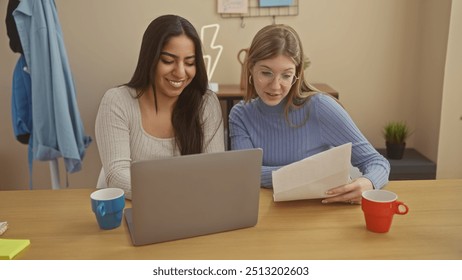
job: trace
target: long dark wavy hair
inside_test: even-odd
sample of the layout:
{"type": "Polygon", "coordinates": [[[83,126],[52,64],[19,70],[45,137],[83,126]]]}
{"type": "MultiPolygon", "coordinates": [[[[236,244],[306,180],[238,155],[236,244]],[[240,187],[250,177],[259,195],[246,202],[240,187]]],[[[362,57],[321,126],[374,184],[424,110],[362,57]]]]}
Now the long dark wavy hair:
{"type": "Polygon", "coordinates": [[[203,96],[206,92],[208,87],[208,80],[207,73],[203,57],[201,40],[197,32],[193,26],[188,20],[176,15],[165,15],[157,18],[152,21],[147,28],[143,36],[138,62],[134,73],[130,81],[124,85],[137,89],[138,93],[136,99],[145,93],[141,90],[152,87],[154,93],[155,107],[157,111],[157,98],[155,90],[155,83],[156,67],[159,61],[161,52],[163,48],[168,42],[170,38],[184,34],[193,41],[195,48],[195,60],[196,72],[195,76],[191,82],[183,91],[180,95],[174,107],[172,115],[172,123],[176,142],[182,155],[199,153],[203,152],[204,136],[203,125],[201,119],[201,115],[203,108],[203,96]]]}

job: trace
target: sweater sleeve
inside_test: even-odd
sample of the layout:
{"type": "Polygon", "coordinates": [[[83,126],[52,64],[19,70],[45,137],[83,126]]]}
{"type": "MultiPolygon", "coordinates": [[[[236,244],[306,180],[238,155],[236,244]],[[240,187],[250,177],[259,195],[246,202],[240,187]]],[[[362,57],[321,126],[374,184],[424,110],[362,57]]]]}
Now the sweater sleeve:
{"type": "Polygon", "coordinates": [[[350,142],[352,143],[352,156],[351,161],[353,166],[357,167],[362,173],[364,178],[368,178],[376,189],[380,189],[387,184],[390,170],[390,165],[387,159],[380,155],[374,147],[368,141],[355,124],[347,112],[331,97],[323,95],[317,95],[317,101],[313,107],[315,113],[315,117],[319,120],[322,140],[332,146],[338,146],[350,142]]]}
{"type": "Polygon", "coordinates": [[[127,198],[131,199],[130,174],[130,165],[131,161],[129,137],[129,117],[127,114],[127,105],[121,97],[120,92],[116,89],[111,89],[104,95],[100,104],[96,119],[95,128],[96,139],[105,175],[106,186],[119,188],[123,189],[127,198]]]}
{"type": "MultiPolygon", "coordinates": [[[[262,148],[255,145],[252,141],[252,137],[251,133],[255,133],[252,129],[248,129],[246,125],[253,121],[245,111],[244,108],[245,104],[241,102],[235,105],[232,109],[229,116],[229,127],[231,143],[231,149],[234,150],[250,149],[255,148],[262,148]]],[[[272,172],[282,167],[283,166],[272,166],[262,165],[261,170],[261,186],[268,188],[272,187],[272,172]]],[[[265,150],[262,151],[265,153],[265,150]]]]}

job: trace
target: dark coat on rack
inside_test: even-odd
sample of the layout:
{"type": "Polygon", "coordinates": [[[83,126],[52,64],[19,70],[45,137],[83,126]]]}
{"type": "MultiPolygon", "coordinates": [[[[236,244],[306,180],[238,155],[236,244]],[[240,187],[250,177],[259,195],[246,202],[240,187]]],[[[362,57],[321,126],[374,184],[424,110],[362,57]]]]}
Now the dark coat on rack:
{"type": "Polygon", "coordinates": [[[7,34],[9,38],[9,44],[12,51],[16,53],[20,53],[23,54],[23,51],[16,25],[13,15],[13,11],[17,8],[20,2],[19,0],[9,0],[6,17],[5,21],[7,29],[7,34]]]}

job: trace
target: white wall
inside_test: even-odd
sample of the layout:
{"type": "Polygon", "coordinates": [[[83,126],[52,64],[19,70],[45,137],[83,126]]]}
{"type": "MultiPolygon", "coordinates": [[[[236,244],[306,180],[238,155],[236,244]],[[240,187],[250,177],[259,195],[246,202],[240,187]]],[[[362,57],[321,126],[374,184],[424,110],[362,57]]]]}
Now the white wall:
{"type": "MultiPolygon", "coordinates": [[[[327,82],[340,93],[340,99],[360,128],[375,147],[384,147],[381,133],[382,127],[388,120],[406,120],[417,132],[408,140],[408,146],[413,147],[418,145],[427,156],[436,160],[440,116],[444,58],[440,49],[446,49],[450,0],[323,0],[299,0],[299,15],[291,17],[278,17],[275,22],[291,24],[299,33],[313,65],[306,72],[310,82],[327,82]],[[434,90],[424,92],[420,84],[425,79],[425,88],[434,90]],[[427,127],[428,119],[437,121],[427,127]],[[427,139],[428,145],[420,143],[421,139],[427,139]],[[429,55],[432,59],[426,62],[429,55]]],[[[273,22],[271,18],[245,18],[245,29],[238,18],[224,18],[216,14],[216,0],[166,1],[138,0],[134,1],[118,0],[56,0],[60,20],[77,91],[77,98],[86,132],[94,138],[94,122],[100,98],[108,88],[127,82],[131,77],[137,58],[142,34],[151,20],[162,14],[173,13],[187,17],[198,29],[205,24],[220,23],[221,29],[217,41],[224,46],[223,54],[212,80],[221,84],[240,83],[240,65],[236,58],[237,52],[250,44],[251,39],[260,28],[273,22]]],[[[12,71],[18,56],[9,50],[6,28],[1,28],[0,36],[0,189],[27,188],[28,183],[27,162],[27,148],[14,140],[10,115],[11,81],[12,71]]],[[[70,187],[94,187],[100,167],[100,163],[96,144],[92,143],[84,160],[83,170],[69,176],[70,187]]],[[[50,188],[48,163],[38,162],[34,166],[34,182],[37,187],[50,188]]],[[[0,13],[3,17],[6,13],[7,0],[0,0],[0,13]]]]}

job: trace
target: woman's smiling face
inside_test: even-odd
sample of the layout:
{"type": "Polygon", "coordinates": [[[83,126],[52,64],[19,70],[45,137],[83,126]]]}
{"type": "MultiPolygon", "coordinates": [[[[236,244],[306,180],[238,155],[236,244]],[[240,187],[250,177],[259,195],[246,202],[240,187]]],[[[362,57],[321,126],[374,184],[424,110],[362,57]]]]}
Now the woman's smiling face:
{"type": "Polygon", "coordinates": [[[177,98],[182,92],[191,82],[195,76],[196,72],[196,62],[194,42],[185,35],[184,34],[179,36],[171,37],[162,50],[159,61],[156,67],[155,83],[156,87],[155,89],[157,96],[162,95],[166,97],[177,98]]]}

